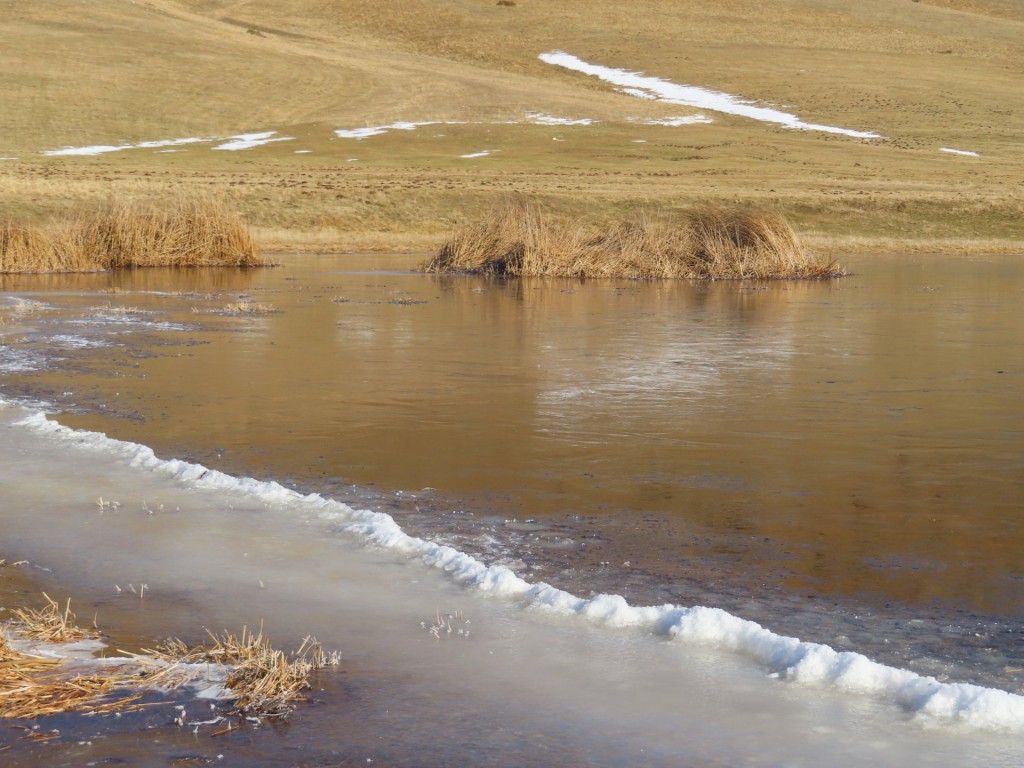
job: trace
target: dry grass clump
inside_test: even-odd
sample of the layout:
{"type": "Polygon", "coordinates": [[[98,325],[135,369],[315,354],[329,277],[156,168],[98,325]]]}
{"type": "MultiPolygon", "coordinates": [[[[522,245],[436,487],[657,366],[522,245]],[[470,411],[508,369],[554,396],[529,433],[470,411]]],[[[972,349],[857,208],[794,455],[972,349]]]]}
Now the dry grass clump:
{"type": "Polygon", "coordinates": [[[12,221],[0,222],[0,272],[32,272],[47,271],[52,265],[54,256],[50,237],[38,227],[21,225],[12,221]]]}
{"type": "Polygon", "coordinates": [[[276,312],[274,305],[267,303],[260,303],[242,299],[237,301],[226,304],[223,309],[223,312],[233,315],[242,314],[270,314],[276,312]]]}
{"type": "Polygon", "coordinates": [[[24,608],[13,612],[15,618],[0,633],[0,718],[35,718],[66,712],[85,714],[108,714],[135,710],[147,705],[138,702],[147,690],[172,690],[196,678],[208,664],[222,673],[230,704],[224,714],[254,720],[285,717],[309,687],[309,676],[314,670],[339,664],[338,654],[326,654],[315,638],[306,638],[294,655],[274,650],[263,634],[243,629],[240,637],[225,631],[222,637],[209,633],[213,644],[190,647],[175,639],[156,650],[130,656],[112,665],[90,667],[88,661],[77,661],[78,670],[85,664],[90,675],[67,670],[67,659],[44,657],[14,649],[7,635],[51,643],[96,637],[98,633],[75,626],[69,602],[62,611],[58,603],[44,594],[48,605],[41,610],[24,608]]]}
{"type": "Polygon", "coordinates": [[[494,208],[478,222],[460,227],[422,269],[434,272],[464,272],[516,276],[725,279],[831,278],[846,274],[834,261],[813,256],[802,247],[793,229],[779,213],[757,210],[707,207],[678,216],[640,215],[602,229],[549,215],[533,204],[516,200],[494,208]]]}
{"type": "Polygon", "coordinates": [[[62,610],[57,602],[51,599],[47,594],[42,593],[48,605],[40,610],[29,608],[15,609],[13,613],[21,634],[27,638],[51,642],[68,642],[97,636],[96,632],[78,627],[75,623],[76,616],[70,609],[70,598],[62,610]]]}
{"type": "Polygon", "coordinates": [[[18,653],[13,659],[0,663],[0,718],[15,719],[33,719],[72,711],[82,714],[108,714],[130,710],[142,696],[140,691],[126,692],[128,688],[138,686],[137,671],[105,671],[101,674],[61,676],[59,672],[60,660],[48,659],[18,653]]]}
{"type": "Polygon", "coordinates": [[[190,648],[179,640],[172,639],[152,653],[155,658],[171,662],[175,665],[208,663],[223,666],[230,669],[223,686],[235,695],[230,714],[252,717],[284,717],[291,711],[295,702],[305,698],[304,693],[309,687],[309,675],[313,670],[338,664],[337,655],[326,655],[316,639],[307,637],[297,652],[290,657],[281,651],[273,649],[261,630],[256,634],[244,627],[240,637],[226,631],[219,636],[207,631],[213,643],[190,648]]]}
{"type": "MultiPolygon", "coordinates": [[[[112,667],[95,674],[66,674],[61,668],[66,660],[35,655],[14,649],[4,632],[0,630],[0,718],[31,719],[71,711],[87,714],[101,714],[129,710],[141,696],[137,669],[128,670],[123,667],[112,667]]],[[[12,632],[21,637],[50,643],[68,642],[96,636],[95,632],[75,626],[69,600],[64,609],[43,593],[48,605],[40,610],[25,608],[13,611],[14,618],[9,625],[12,632]]]]}
{"type": "Polygon", "coordinates": [[[181,197],[165,207],[135,203],[112,203],[102,210],[45,228],[23,226],[10,220],[0,225],[0,273],[90,271],[134,267],[260,266],[264,263],[256,254],[253,238],[241,218],[217,201],[201,197],[181,197]]]}

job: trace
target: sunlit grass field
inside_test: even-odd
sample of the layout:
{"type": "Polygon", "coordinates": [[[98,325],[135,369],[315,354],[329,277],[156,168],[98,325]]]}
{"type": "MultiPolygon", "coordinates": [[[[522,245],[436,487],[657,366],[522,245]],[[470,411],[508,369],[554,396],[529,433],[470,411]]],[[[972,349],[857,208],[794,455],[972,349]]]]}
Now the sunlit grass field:
{"type": "Polygon", "coordinates": [[[454,226],[476,219],[507,193],[524,193],[555,212],[600,226],[642,207],[681,212],[712,204],[751,206],[783,213],[809,247],[830,252],[857,250],[1016,250],[1024,243],[1024,9],[1008,0],[870,1],[853,5],[821,0],[707,3],[648,0],[636,3],[523,0],[507,6],[487,0],[412,0],[394,5],[358,0],[161,0],[88,3],[55,0],[45,3],[4,3],[0,21],[6,43],[0,50],[0,158],[0,196],[5,215],[33,223],[116,199],[157,205],[184,192],[215,195],[243,216],[264,248],[437,248],[454,226]],[[792,113],[807,122],[878,133],[874,140],[800,130],[623,93],[596,78],[543,63],[539,54],[563,50],[589,62],[719,91],[792,113]],[[121,146],[190,138],[204,141],[144,146],[90,155],[47,155],[64,147],[121,146]],[[216,151],[234,135],[273,131],[273,141],[246,149],[216,151]],[[430,123],[356,139],[335,132],[402,122],[430,123]],[[699,114],[712,122],[671,126],[649,122],[699,114]],[[591,124],[547,124],[551,117],[591,124]]]}

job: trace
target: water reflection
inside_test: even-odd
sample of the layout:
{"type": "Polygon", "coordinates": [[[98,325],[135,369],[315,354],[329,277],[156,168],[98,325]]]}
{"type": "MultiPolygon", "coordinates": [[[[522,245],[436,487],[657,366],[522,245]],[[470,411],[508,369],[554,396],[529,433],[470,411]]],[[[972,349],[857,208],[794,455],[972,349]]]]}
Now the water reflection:
{"type": "Polygon", "coordinates": [[[428,486],[449,504],[485,517],[539,517],[571,524],[578,546],[564,555],[566,566],[630,562],[628,573],[671,582],[699,571],[745,583],[782,583],[795,594],[868,595],[920,605],[952,600],[972,609],[1006,614],[1024,610],[1020,552],[1024,550],[1024,409],[1019,398],[1024,320],[1014,309],[1024,292],[1024,267],[1008,258],[981,264],[951,259],[874,259],[855,266],[862,274],[834,283],[715,283],[484,279],[410,273],[414,258],[296,257],[280,268],[243,271],[142,271],[103,275],[3,278],[3,291],[44,299],[57,309],[33,315],[20,345],[27,359],[61,345],[61,362],[22,368],[5,352],[6,388],[86,409],[67,421],[243,473],[329,486],[344,482],[416,493],[428,486]],[[242,293],[275,306],[277,315],[226,315],[224,306],[242,293]],[[136,309],[133,334],[96,311],[108,304],[136,309]],[[55,344],[57,334],[81,334],[83,317],[91,340],[117,339],[117,347],[55,344]]]}

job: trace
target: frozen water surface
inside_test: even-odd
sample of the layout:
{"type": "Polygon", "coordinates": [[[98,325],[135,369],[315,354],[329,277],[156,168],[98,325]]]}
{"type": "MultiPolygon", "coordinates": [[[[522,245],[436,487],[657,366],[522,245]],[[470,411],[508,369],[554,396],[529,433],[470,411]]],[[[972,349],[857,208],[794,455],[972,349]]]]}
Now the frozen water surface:
{"type": "MultiPolygon", "coordinates": [[[[142,638],[263,622],[278,646],[293,647],[308,632],[344,654],[344,673],[320,679],[316,705],[300,709],[287,730],[263,729],[223,743],[229,758],[247,765],[290,765],[298,748],[311,764],[350,761],[405,765],[1019,765],[1021,757],[1019,530],[1014,526],[1020,327],[999,296],[1020,291],[1020,267],[1013,260],[859,262],[854,277],[832,284],[716,284],[485,280],[409,273],[410,259],[309,256],[268,271],[67,276],[6,278],[0,308],[28,319],[11,349],[61,349],[71,360],[3,374],[0,445],[4,557],[29,558],[98,610],[100,624],[142,638]],[[258,321],[204,313],[241,294],[272,300],[281,313],[258,321]],[[885,615],[853,612],[843,594],[858,590],[888,591],[894,604],[885,615]],[[60,401],[66,411],[51,416],[11,403],[10,394],[60,401]],[[76,347],[76,339],[103,339],[116,332],[119,347],[76,347]],[[146,605],[112,585],[148,584],[146,605]],[[436,615],[468,617],[432,636],[436,615]],[[959,615],[941,613],[949,596],[972,607],[959,615]],[[118,288],[104,307],[87,288],[118,288]]],[[[64,745],[46,745],[49,765],[185,754],[178,736],[153,720],[154,730],[107,736],[85,759],[64,745]]]]}
{"type": "MultiPolygon", "coordinates": [[[[225,621],[254,621],[257,612],[275,635],[314,632],[323,642],[343,648],[351,664],[378,669],[388,678],[406,679],[411,692],[426,684],[434,694],[430,707],[403,713],[414,721],[437,722],[436,706],[515,729],[541,715],[557,726],[558,739],[580,750],[596,742],[615,759],[660,766],[683,757],[760,765],[789,764],[896,765],[912,759],[915,765],[952,765],[960,759],[1004,766],[1021,757],[1018,735],[1024,727],[1024,698],[976,686],[945,685],[847,653],[781,636],[717,609],[673,606],[639,608],[614,595],[579,598],[455,550],[404,533],[390,516],[360,510],[317,495],[305,496],[273,482],[233,477],[185,461],[160,459],[143,446],[61,427],[43,415],[5,403],[0,411],[0,477],[8,490],[5,535],[16,546],[33,539],[39,558],[95,590],[109,591],[114,583],[146,581],[152,598],[190,594],[195,620],[218,614],[225,621]],[[432,635],[421,627],[439,610],[470,618],[470,634],[432,635]],[[117,509],[97,508],[96,497],[119,500],[117,509]],[[63,467],[58,476],[47,471],[54,463],[63,467]]],[[[298,714],[328,727],[333,713],[322,707],[298,714]]],[[[459,739],[444,727],[436,733],[438,739],[459,739]]]]}

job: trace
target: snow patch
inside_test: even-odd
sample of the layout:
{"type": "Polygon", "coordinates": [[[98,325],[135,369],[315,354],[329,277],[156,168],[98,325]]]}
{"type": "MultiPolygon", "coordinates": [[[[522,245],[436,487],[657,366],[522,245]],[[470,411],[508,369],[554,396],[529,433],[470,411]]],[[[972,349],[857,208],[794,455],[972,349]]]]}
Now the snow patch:
{"type": "Polygon", "coordinates": [[[211,149],[215,150],[237,151],[249,149],[269,143],[294,140],[294,137],[275,137],[276,131],[268,131],[266,132],[242,134],[234,136],[228,137],[230,140],[211,149]]]}
{"type": "Polygon", "coordinates": [[[490,149],[472,153],[458,156],[463,159],[467,159],[483,157],[488,156],[494,153],[500,152],[500,150],[488,150],[490,149]]]}
{"type": "Polygon", "coordinates": [[[438,121],[411,122],[407,121],[400,121],[388,125],[351,129],[339,129],[335,130],[336,136],[340,138],[349,138],[357,140],[363,140],[370,137],[384,134],[393,130],[412,131],[425,126],[445,124],[459,124],[457,123],[446,123],[438,121]]]}
{"type": "Polygon", "coordinates": [[[941,152],[964,156],[976,157],[980,157],[979,153],[974,151],[957,149],[947,147],[943,147],[938,150],[941,152]]]}
{"type": "Polygon", "coordinates": [[[216,141],[216,138],[207,138],[189,137],[185,138],[142,142],[133,144],[127,143],[116,145],[98,145],[79,147],[72,147],[68,146],[61,149],[42,151],[42,156],[87,156],[140,148],[156,148],[177,146],[195,143],[205,143],[216,141]]]}
{"type": "Polygon", "coordinates": [[[597,77],[618,87],[620,91],[634,96],[740,116],[793,129],[824,132],[866,139],[882,138],[878,133],[804,122],[794,115],[768,107],[758,106],[752,102],[730,94],[687,85],[680,85],[667,80],[635,72],[590,64],[573,55],[558,50],[538,56],[544,62],[597,77]]]}
{"type": "Polygon", "coordinates": [[[527,121],[535,124],[553,126],[561,126],[590,125],[600,121],[590,118],[583,118],[577,119],[557,117],[538,112],[528,112],[526,115],[527,121]]]}
{"type": "Polygon", "coordinates": [[[701,114],[694,115],[658,118],[647,119],[640,121],[645,125],[650,125],[669,126],[676,127],[685,125],[702,124],[709,124],[715,122],[710,118],[701,114]]]}

